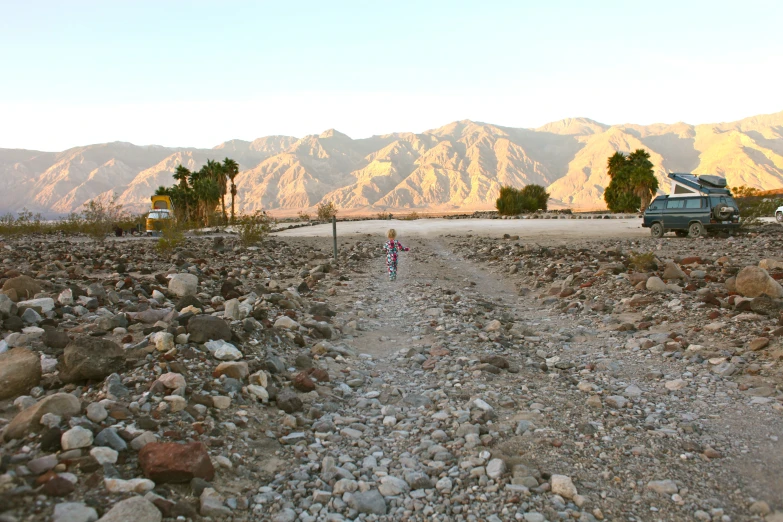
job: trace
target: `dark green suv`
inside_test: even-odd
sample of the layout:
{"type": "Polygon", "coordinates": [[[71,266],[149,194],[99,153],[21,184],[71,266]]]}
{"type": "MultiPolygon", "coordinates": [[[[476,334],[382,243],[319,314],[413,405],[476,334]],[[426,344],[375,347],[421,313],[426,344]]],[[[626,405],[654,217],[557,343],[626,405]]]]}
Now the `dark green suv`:
{"type": "Polygon", "coordinates": [[[739,211],[737,205],[726,186],[725,179],[715,176],[670,173],[668,177],[672,179],[672,189],[670,195],[659,196],[654,199],[645,211],[642,226],[651,229],[652,237],[659,238],[669,231],[674,231],[678,237],[702,237],[713,231],[724,230],[733,230],[739,228],[739,211]]]}

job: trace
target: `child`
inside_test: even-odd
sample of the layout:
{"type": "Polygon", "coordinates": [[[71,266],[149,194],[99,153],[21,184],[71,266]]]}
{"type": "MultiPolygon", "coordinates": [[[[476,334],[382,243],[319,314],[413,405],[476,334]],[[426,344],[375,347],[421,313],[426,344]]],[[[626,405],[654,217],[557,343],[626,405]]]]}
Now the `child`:
{"type": "Polygon", "coordinates": [[[400,242],[396,240],[396,231],[393,229],[389,229],[387,234],[388,241],[386,241],[383,247],[387,253],[387,266],[389,274],[389,281],[395,281],[397,273],[398,251],[409,251],[410,249],[403,246],[400,242]]]}

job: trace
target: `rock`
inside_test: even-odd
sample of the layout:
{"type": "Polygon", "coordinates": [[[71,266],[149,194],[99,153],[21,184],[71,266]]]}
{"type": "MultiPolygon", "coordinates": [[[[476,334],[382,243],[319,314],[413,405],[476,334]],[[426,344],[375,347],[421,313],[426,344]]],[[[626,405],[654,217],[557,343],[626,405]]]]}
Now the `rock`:
{"type": "Polygon", "coordinates": [[[759,337],[750,342],[749,347],[748,345],[749,350],[753,351],[757,351],[767,347],[769,344],[769,339],[765,337],[759,337]]]}
{"type": "Polygon", "coordinates": [[[235,298],[229,300],[224,303],[224,312],[223,317],[230,320],[240,320],[240,313],[239,300],[235,298]]]}
{"type": "Polygon", "coordinates": [[[186,444],[172,443],[161,443],[153,442],[145,445],[139,453],[139,463],[146,477],[157,483],[180,483],[189,482],[194,478],[199,478],[212,481],[215,471],[205,446],[200,442],[194,442],[186,444]]]}
{"type": "Polygon", "coordinates": [[[68,502],[64,503],[55,504],[52,522],[94,522],[98,520],[98,515],[95,509],[80,502],[68,502]]]}
{"type": "Polygon", "coordinates": [[[212,488],[205,488],[200,497],[200,514],[203,516],[214,517],[221,519],[231,515],[231,510],[224,505],[224,498],[217,491],[212,488]]]}
{"type": "Polygon", "coordinates": [[[175,342],[173,334],[166,332],[158,332],[153,336],[153,341],[155,345],[157,351],[167,352],[175,348],[175,342]]]}
{"type": "Polygon", "coordinates": [[[61,443],[63,450],[77,449],[91,446],[93,442],[93,435],[91,431],[80,426],[76,426],[62,434],[61,443]]]}
{"type": "Polygon", "coordinates": [[[221,360],[235,361],[242,358],[243,356],[242,352],[237,349],[234,345],[223,340],[215,340],[205,343],[205,346],[216,359],[221,360]]]}
{"type": "Polygon", "coordinates": [[[96,446],[98,447],[93,447],[90,451],[90,455],[100,464],[102,465],[106,463],[111,464],[116,463],[118,458],[118,452],[110,448],[101,446],[96,446]]]}
{"type": "Polygon", "coordinates": [[[304,408],[301,399],[293,392],[289,390],[284,390],[277,394],[276,401],[278,408],[290,414],[300,411],[304,408]]]}
{"type": "Polygon", "coordinates": [[[623,409],[628,402],[626,398],[621,396],[610,396],[605,399],[605,403],[609,406],[616,409],[623,409]]]}
{"type": "Polygon", "coordinates": [[[72,475],[73,480],[71,480],[66,476],[71,474],[60,474],[54,476],[44,483],[42,491],[45,495],[52,497],[60,497],[68,495],[75,491],[75,481],[76,477],[72,475]]]}
{"type": "Polygon", "coordinates": [[[193,295],[187,295],[178,300],[175,306],[175,310],[179,312],[186,308],[191,307],[196,308],[203,311],[205,307],[198,298],[193,295]]]}
{"type": "Polygon", "coordinates": [[[232,338],[232,333],[230,328],[226,321],[217,317],[205,315],[200,315],[191,318],[188,322],[187,326],[187,330],[190,335],[190,341],[196,343],[205,343],[211,340],[217,340],[230,341],[232,338]]]}
{"type": "Polygon", "coordinates": [[[243,381],[249,376],[249,368],[247,362],[238,362],[230,361],[228,362],[221,362],[217,367],[213,373],[213,377],[219,377],[222,375],[238,380],[243,381]]]}
{"type": "Polygon", "coordinates": [[[736,277],[735,283],[737,292],[746,297],[757,297],[763,295],[774,298],[779,298],[783,297],[783,287],[776,281],[762,268],[749,266],[742,269],[736,277]]]}
{"type": "Polygon", "coordinates": [[[300,324],[292,319],[286,316],[281,316],[274,322],[274,327],[278,328],[282,328],[292,330],[297,330],[300,328],[300,324]]]}
{"type": "Polygon", "coordinates": [[[663,279],[678,279],[682,280],[687,279],[686,275],[680,268],[677,264],[672,261],[666,262],[663,274],[663,279]]]}
{"type": "Polygon", "coordinates": [[[81,410],[81,405],[78,399],[73,395],[66,393],[59,393],[46,397],[34,405],[24,410],[17,415],[6,428],[3,435],[5,440],[17,439],[23,437],[28,430],[40,428],[39,421],[43,415],[50,413],[64,417],[68,417],[79,414],[81,410]]]}
{"type": "Polygon", "coordinates": [[[758,267],[767,270],[783,269],[783,261],[772,258],[766,258],[768,259],[763,259],[759,261],[758,267]]]}
{"type": "Polygon", "coordinates": [[[29,470],[35,475],[39,475],[54,468],[59,462],[56,455],[52,454],[29,461],[26,465],[29,470]]]}
{"type": "Polygon", "coordinates": [[[173,372],[163,373],[157,380],[167,388],[172,390],[183,389],[186,387],[186,381],[183,375],[173,372]]]}
{"type": "Polygon", "coordinates": [[[315,390],[316,387],[314,383],[305,372],[300,372],[294,377],[293,382],[293,387],[302,392],[309,392],[315,390]]]}
{"type": "Polygon", "coordinates": [[[380,484],[378,488],[379,493],[385,497],[392,496],[397,496],[410,491],[410,486],[402,479],[389,475],[380,478],[380,484]]]}
{"type": "Polygon", "coordinates": [[[31,389],[39,384],[42,372],[40,359],[38,355],[24,348],[14,348],[4,353],[0,353],[0,400],[9,398],[28,393],[31,389]]]}
{"type": "Polygon", "coordinates": [[[552,493],[560,495],[567,499],[571,499],[577,494],[577,490],[570,477],[562,475],[551,475],[551,489],[552,493]]]}
{"type": "Polygon", "coordinates": [[[154,433],[149,431],[145,431],[134,438],[131,442],[131,448],[138,451],[142,449],[148,444],[157,442],[157,438],[154,433]]]}
{"type": "Polygon", "coordinates": [[[52,327],[48,327],[44,326],[45,333],[42,337],[42,340],[47,347],[59,350],[64,349],[70,342],[70,338],[65,332],[57,330],[52,327]]]}
{"type": "Polygon", "coordinates": [[[650,490],[663,495],[672,495],[677,493],[679,489],[676,485],[672,480],[657,480],[657,481],[649,481],[646,487],[650,490]]]}
{"type": "Polygon", "coordinates": [[[154,489],[155,483],[149,479],[137,478],[126,480],[115,478],[104,478],[104,486],[107,491],[111,493],[131,493],[144,494],[154,489]]]}
{"type": "Polygon", "coordinates": [[[668,292],[669,290],[668,286],[657,276],[653,276],[648,279],[646,283],[646,290],[654,292],[668,292]]]}
{"type": "Polygon", "coordinates": [[[137,522],[160,522],[162,519],[162,514],[154,504],[142,497],[135,496],[119,502],[112,507],[104,516],[99,519],[99,522],[126,522],[130,521],[137,522]]]}
{"type": "Polygon", "coordinates": [[[764,296],[760,296],[753,299],[750,303],[750,309],[754,312],[763,315],[778,316],[783,308],[783,304],[781,301],[764,296]]]}
{"type": "Polygon", "coordinates": [[[498,457],[494,459],[490,460],[486,467],[486,472],[488,477],[496,480],[500,478],[504,474],[506,470],[506,466],[504,461],[498,457]]]}
{"type": "Polygon", "coordinates": [[[383,497],[378,490],[371,489],[365,492],[359,492],[353,493],[348,501],[348,505],[360,513],[381,515],[385,515],[387,511],[386,503],[383,497]]]}
{"type": "Polygon", "coordinates": [[[125,354],[122,348],[114,342],[104,339],[92,337],[80,337],[70,342],[66,348],[58,366],[61,380],[66,383],[77,382],[88,380],[100,381],[113,373],[121,371],[125,364],[125,354]]]}
{"type": "Polygon", "coordinates": [[[98,433],[98,434],[95,438],[93,445],[109,447],[117,451],[125,451],[127,448],[127,444],[125,440],[121,438],[115,428],[107,428],[98,433]]]}
{"type": "Polygon", "coordinates": [[[212,401],[215,408],[220,410],[224,410],[230,407],[231,403],[231,398],[226,396],[212,396],[212,401]]]}
{"type": "Polygon", "coordinates": [[[665,389],[672,391],[680,390],[686,387],[687,385],[686,381],[680,379],[676,379],[671,381],[667,381],[665,384],[665,389]]]}
{"type": "Polygon", "coordinates": [[[170,276],[168,287],[169,291],[173,293],[176,296],[181,298],[187,296],[195,296],[198,288],[198,277],[192,274],[178,273],[170,276]]]}
{"type": "Polygon", "coordinates": [[[35,280],[25,275],[21,275],[10,279],[3,284],[3,292],[10,297],[12,301],[16,302],[27,299],[32,299],[34,296],[42,291],[42,286],[35,280]]]}

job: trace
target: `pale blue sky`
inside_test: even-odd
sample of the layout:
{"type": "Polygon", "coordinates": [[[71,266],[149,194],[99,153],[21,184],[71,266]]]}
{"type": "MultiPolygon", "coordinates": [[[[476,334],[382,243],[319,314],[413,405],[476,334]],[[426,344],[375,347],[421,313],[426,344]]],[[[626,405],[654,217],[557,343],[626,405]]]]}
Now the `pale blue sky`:
{"type": "Polygon", "coordinates": [[[783,2],[775,0],[734,2],[710,1],[512,1],[280,2],[68,1],[0,0],[0,146],[57,150],[83,144],[120,140],[134,143],[210,147],[231,138],[251,139],[270,134],[306,135],[334,127],[356,138],[397,131],[421,131],[464,118],[517,127],[534,127],[566,117],[585,116],[605,123],[716,122],[783,110],[783,36],[783,2]]]}

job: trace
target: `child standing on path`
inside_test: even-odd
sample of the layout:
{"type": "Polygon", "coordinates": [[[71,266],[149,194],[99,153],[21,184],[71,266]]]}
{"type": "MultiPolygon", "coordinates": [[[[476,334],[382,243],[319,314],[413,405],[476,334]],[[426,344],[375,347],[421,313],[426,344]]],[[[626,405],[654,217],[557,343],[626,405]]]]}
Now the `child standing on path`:
{"type": "Polygon", "coordinates": [[[389,281],[395,281],[397,273],[398,251],[409,251],[410,249],[403,246],[400,242],[396,240],[396,231],[393,229],[388,229],[387,236],[388,239],[383,246],[387,254],[387,266],[389,274],[389,281]]]}

